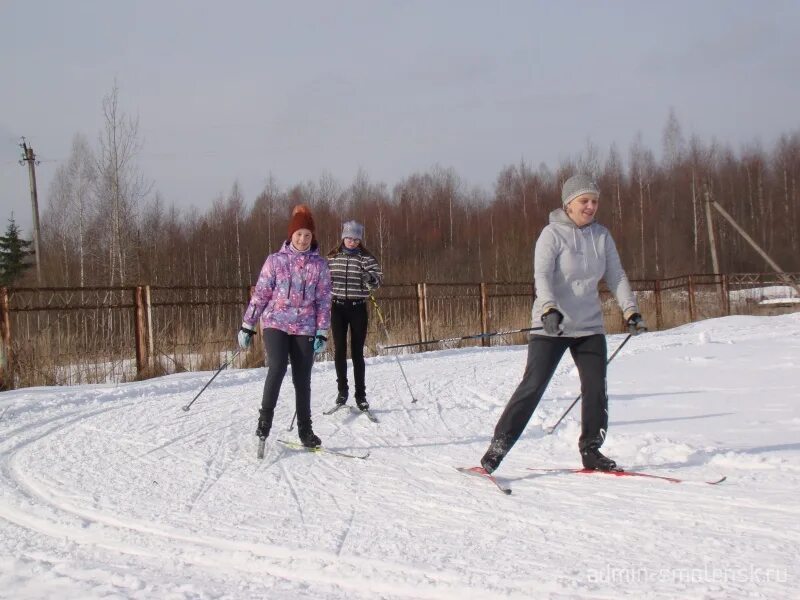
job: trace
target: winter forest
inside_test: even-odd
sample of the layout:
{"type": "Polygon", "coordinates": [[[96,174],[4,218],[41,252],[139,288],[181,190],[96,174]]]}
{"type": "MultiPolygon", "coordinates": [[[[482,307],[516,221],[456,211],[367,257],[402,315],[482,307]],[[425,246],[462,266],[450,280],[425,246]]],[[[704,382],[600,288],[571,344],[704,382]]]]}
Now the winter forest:
{"type": "MultiPolygon", "coordinates": [[[[599,148],[589,141],[558,165],[536,164],[536,156],[523,157],[499,171],[492,190],[470,185],[467,175],[436,164],[425,172],[411,173],[395,184],[372,180],[363,170],[348,184],[323,173],[304,182],[285,184],[264,164],[265,186],[250,200],[237,182],[207,210],[182,210],[161,195],[136,162],[144,144],[137,119],[126,112],[116,86],[102,100],[104,126],[93,144],[84,132],[75,135],[69,157],[59,166],[43,203],[41,253],[44,286],[188,285],[241,286],[252,282],[266,254],[279,247],[292,206],[303,201],[313,209],[323,251],[337,244],[341,223],[351,217],[366,223],[366,245],[382,260],[388,283],[529,281],[532,277],[531,254],[534,238],[547,222],[549,212],[558,205],[562,180],[579,170],[594,174],[603,192],[598,220],[611,230],[631,279],[656,279],[712,271],[704,201],[714,200],[721,204],[773,259],[790,271],[799,269],[800,131],[788,131],[769,148],[756,140],[740,149],[685,133],[673,110],[666,117],[660,148],[649,148],[638,135],[628,148],[599,148]]],[[[764,272],[769,268],[734,230],[720,219],[714,219],[722,273],[764,272]]],[[[17,285],[34,285],[35,275],[30,271],[17,285]]]]}

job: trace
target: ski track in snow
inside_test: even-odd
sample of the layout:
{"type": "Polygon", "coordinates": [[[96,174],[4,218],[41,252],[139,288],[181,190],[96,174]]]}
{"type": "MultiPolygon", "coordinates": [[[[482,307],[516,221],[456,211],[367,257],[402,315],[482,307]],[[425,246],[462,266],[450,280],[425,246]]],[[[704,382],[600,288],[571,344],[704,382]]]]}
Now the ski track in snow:
{"type": "MultiPolygon", "coordinates": [[[[255,460],[255,426],[265,370],[223,371],[187,413],[180,409],[208,379],[209,373],[187,373],[126,385],[25,389],[0,395],[0,598],[418,598],[786,598],[796,594],[800,473],[800,390],[791,384],[800,372],[800,314],[777,317],[727,317],[633,338],[609,366],[610,426],[605,451],[629,469],[699,481],[725,474],[729,480],[718,486],[530,471],[528,467],[577,468],[580,406],[549,436],[541,428],[555,421],[580,391],[576,370],[567,353],[524,435],[495,475],[514,492],[504,497],[488,482],[459,474],[453,467],[475,465],[489,442],[494,424],[523,373],[526,346],[460,349],[401,357],[417,403],[413,404],[393,356],[368,358],[367,391],[379,424],[349,411],[322,416],[335,397],[335,373],[330,363],[316,364],[312,381],[314,427],[327,447],[347,452],[371,452],[367,461],[285,449],[273,440],[297,435],[285,431],[294,411],[290,377],[285,381],[264,460],[255,460]]],[[[609,354],[625,336],[609,336],[609,354]]]]}

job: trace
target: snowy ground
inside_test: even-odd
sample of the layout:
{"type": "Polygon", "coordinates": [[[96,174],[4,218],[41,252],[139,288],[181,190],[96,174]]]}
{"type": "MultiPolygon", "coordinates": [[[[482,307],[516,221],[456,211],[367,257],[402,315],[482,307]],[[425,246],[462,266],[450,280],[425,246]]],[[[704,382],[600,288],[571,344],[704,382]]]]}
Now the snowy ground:
{"type": "MultiPolygon", "coordinates": [[[[798,598],[798,552],[800,548],[800,314],[775,317],[727,317],[633,338],[612,363],[609,374],[611,420],[606,452],[625,467],[697,481],[727,475],[721,485],[531,471],[530,467],[577,467],[578,408],[552,436],[542,434],[580,391],[572,360],[566,356],[528,430],[497,473],[514,493],[504,497],[489,482],[458,473],[453,467],[476,464],[488,442],[495,421],[522,374],[525,346],[440,351],[402,358],[418,402],[412,405],[396,362],[389,356],[369,360],[367,372],[370,397],[380,425],[354,414],[320,415],[336,395],[332,363],[315,365],[313,384],[316,432],[331,449],[372,452],[366,461],[292,451],[269,441],[265,460],[256,461],[254,429],[264,370],[224,371],[187,413],[181,410],[212,374],[187,373],[134,384],[26,389],[0,394],[0,598],[268,598],[272,599],[473,598],[798,598]]],[[[285,430],[293,414],[292,387],[286,379],[272,435],[296,439],[285,430]]],[[[609,337],[610,353],[623,336],[609,337]]]]}

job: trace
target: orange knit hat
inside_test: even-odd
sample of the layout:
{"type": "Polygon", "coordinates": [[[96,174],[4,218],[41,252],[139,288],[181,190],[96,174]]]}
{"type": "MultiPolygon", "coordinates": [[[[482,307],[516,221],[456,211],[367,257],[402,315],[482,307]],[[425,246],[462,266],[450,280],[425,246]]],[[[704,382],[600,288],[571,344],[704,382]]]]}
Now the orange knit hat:
{"type": "Polygon", "coordinates": [[[298,229],[307,229],[311,231],[312,235],[315,233],[315,224],[310,210],[305,204],[301,204],[294,207],[288,226],[288,236],[290,240],[292,236],[298,229]]]}

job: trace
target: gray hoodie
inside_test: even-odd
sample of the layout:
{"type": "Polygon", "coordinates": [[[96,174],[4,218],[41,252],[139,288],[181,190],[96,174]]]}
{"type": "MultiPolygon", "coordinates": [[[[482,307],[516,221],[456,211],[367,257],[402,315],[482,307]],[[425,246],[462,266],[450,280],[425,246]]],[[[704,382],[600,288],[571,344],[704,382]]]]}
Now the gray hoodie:
{"type": "MultiPolygon", "coordinates": [[[[536,243],[534,257],[534,274],[536,297],[532,312],[533,327],[541,327],[541,315],[553,306],[563,314],[563,335],[573,337],[586,336],[605,332],[597,283],[603,279],[615,297],[626,318],[639,310],[623,268],[614,242],[608,230],[603,226],[595,222],[581,228],[577,227],[561,207],[549,213],[549,223],[543,230],[536,243]]],[[[543,330],[536,335],[547,335],[543,330]]]]}

